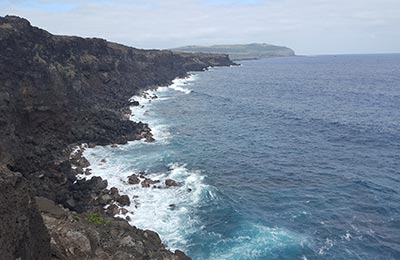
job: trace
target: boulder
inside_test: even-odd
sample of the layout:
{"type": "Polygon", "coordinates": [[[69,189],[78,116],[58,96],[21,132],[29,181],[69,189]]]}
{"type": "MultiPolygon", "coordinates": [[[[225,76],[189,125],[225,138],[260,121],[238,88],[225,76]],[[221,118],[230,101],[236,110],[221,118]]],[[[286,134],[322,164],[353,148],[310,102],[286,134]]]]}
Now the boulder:
{"type": "Polygon", "coordinates": [[[117,202],[123,206],[129,206],[130,204],[130,200],[128,196],[126,195],[122,195],[118,198],[117,202]]]}
{"type": "Polygon", "coordinates": [[[153,180],[149,178],[144,178],[146,179],[141,182],[143,188],[144,187],[150,187],[150,185],[153,185],[160,182],[159,180],[153,180]]]}
{"type": "Polygon", "coordinates": [[[120,208],[120,214],[123,214],[124,215],[128,213],[129,211],[128,210],[124,208],[120,208]]]}
{"type": "Polygon", "coordinates": [[[119,207],[117,205],[113,204],[111,205],[106,209],[106,213],[112,216],[117,215],[119,212],[119,207]]]}
{"type": "Polygon", "coordinates": [[[81,157],[77,160],[77,166],[82,167],[80,168],[85,168],[90,166],[90,162],[84,157],[83,156],[81,157]]]}
{"type": "Polygon", "coordinates": [[[166,181],[165,179],[165,185],[168,187],[178,186],[177,182],[176,181],[171,179],[167,179],[166,181]]]}
{"type": "Polygon", "coordinates": [[[133,175],[128,176],[128,183],[133,185],[141,183],[140,182],[140,180],[136,174],[131,174],[133,175]]]}
{"type": "Polygon", "coordinates": [[[115,201],[120,197],[118,189],[116,187],[112,187],[109,192],[109,193],[113,200],[115,200],[115,201]]]}

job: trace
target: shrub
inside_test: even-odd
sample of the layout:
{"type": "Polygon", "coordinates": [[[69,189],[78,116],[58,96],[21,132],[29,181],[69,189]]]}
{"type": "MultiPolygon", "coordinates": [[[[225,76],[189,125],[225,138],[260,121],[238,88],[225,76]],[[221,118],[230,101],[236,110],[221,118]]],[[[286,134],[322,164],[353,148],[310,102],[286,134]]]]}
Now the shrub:
{"type": "Polygon", "coordinates": [[[89,213],[91,214],[87,215],[86,220],[92,223],[102,225],[108,225],[110,224],[110,220],[103,219],[98,213],[89,213]]]}

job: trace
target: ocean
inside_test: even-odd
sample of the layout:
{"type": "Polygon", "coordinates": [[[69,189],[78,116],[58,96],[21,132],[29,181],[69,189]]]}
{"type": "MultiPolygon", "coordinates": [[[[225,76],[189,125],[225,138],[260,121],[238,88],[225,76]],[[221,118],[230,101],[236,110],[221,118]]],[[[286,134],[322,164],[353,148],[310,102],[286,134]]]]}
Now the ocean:
{"type": "Polygon", "coordinates": [[[147,93],[159,97],[155,99],[133,98],[141,103],[139,107],[133,107],[132,120],[148,123],[153,132],[155,142],[134,141],[116,148],[99,146],[85,151],[84,156],[90,161],[93,174],[107,179],[110,187],[116,186],[122,194],[129,194],[132,203],[129,209],[130,224],[158,232],[164,244],[171,249],[180,249],[196,260],[217,259],[304,259],[400,259],[400,55],[382,55],[349,55],[277,58],[241,62],[241,66],[212,68],[207,71],[192,73],[189,78],[175,80],[173,84],[147,93]],[[127,184],[127,176],[143,171],[148,178],[161,180],[160,187],[150,188],[127,184]],[[179,182],[179,187],[166,188],[163,182],[169,178],[179,182]]]}

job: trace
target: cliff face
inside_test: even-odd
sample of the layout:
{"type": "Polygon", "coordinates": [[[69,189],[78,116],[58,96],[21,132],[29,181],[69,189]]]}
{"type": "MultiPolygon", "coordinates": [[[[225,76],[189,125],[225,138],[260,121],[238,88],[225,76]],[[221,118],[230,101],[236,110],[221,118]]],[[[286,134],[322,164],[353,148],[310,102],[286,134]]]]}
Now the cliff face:
{"type": "MultiPolygon", "coordinates": [[[[90,201],[91,196],[90,185],[86,185],[88,189],[78,191],[74,186],[76,171],[72,170],[68,155],[68,147],[72,144],[85,142],[99,144],[122,143],[144,137],[148,138],[152,135],[146,124],[128,121],[124,116],[127,110],[129,97],[136,94],[141,90],[155,86],[169,84],[174,78],[185,76],[188,71],[201,70],[209,66],[224,66],[233,64],[226,55],[204,54],[176,54],[169,51],[141,50],[120,45],[103,40],[53,35],[41,29],[31,26],[27,20],[12,16],[0,17],[0,166],[7,171],[22,173],[21,178],[29,182],[34,190],[23,192],[28,197],[34,195],[45,197],[81,213],[91,208],[90,201]]],[[[7,198],[3,196],[0,200],[7,198]]]]}
{"type": "Polygon", "coordinates": [[[19,174],[12,173],[7,169],[0,169],[0,182],[1,186],[0,193],[0,251],[1,259],[19,259],[30,260],[41,259],[45,260],[50,258],[51,253],[50,248],[50,238],[44,225],[40,214],[37,208],[29,185],[25,179],[19,174]]]}

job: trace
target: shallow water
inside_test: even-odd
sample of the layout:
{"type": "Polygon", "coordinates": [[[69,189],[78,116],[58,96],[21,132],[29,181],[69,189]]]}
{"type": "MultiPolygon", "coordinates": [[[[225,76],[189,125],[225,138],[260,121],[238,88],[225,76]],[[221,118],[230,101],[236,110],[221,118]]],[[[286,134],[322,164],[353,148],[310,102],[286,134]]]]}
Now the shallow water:
{"type": "Polygon", "coordinates": [[[181,249],[194,259],[400,259],[400,55],[350,55],[344,56],[293,57],[241,62],[243,66],[210,69],[210,71],[197,73],[188,80],[177,80],[173,86],[161,88],[154,93],[160,98],[151,101],[139,100],[144,107],[134,108],[133,120],[140,120],[149,124],[157,141],[153,143],[133,142],[117,148],[97,147],[86,151],[85,156],[91,161],[94,174],[107,178],[111,187],[116,186],[124,193],[130,195],[133,202],[129,209],[133,225],[157,231],[166,245],[172,249],[181,249]],[[178,188],[149,189],[126,184],[126,176],[141,170],[154,179],[171,178],[181,183],[178,188]],[[99,162],[104,158],[108,159],[106,163],[99,162]]]}

